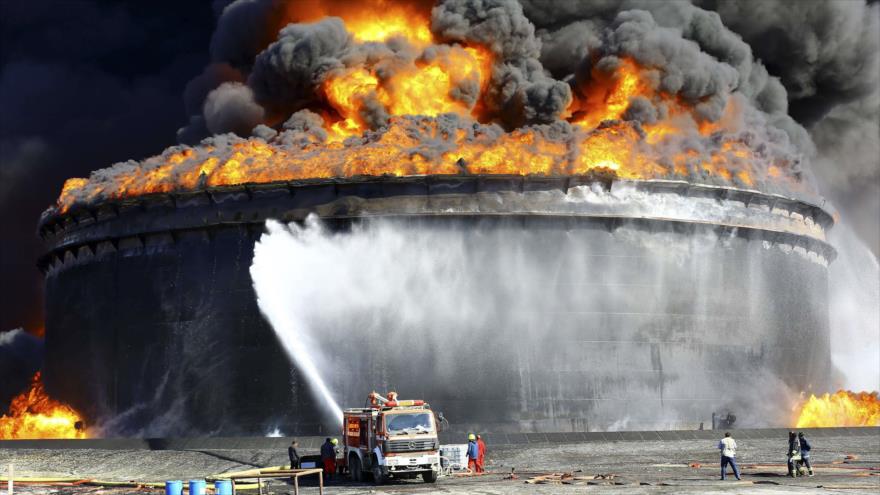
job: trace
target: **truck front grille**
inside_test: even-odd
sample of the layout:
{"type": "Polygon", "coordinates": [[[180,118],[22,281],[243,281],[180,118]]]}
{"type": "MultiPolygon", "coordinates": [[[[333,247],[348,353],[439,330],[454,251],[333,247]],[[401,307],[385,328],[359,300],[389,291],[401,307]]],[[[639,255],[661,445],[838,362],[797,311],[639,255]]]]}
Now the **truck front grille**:
{"type": "Polygon", "coordinates": [[[429,439],[407,440],[391,440],[386,443],[386,448],[388,453],[395,453],[417,451],[435,450],[437,447],[437,438],[431,438],[429,439]]]}

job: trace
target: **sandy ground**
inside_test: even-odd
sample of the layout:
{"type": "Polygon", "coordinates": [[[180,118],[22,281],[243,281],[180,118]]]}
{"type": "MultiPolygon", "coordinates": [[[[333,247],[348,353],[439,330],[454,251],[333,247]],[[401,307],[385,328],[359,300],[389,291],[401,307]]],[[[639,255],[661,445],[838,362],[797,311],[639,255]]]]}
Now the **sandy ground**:
{"type": "MultiPolygon", "coordinates": [[[[726,482],[719,479],[717,442],[700,440],[596,442],[572,444],[490,448],[487,475],[476,477],[444,477],[432,486],[418,480],[393,482],[376,488],[370,483],[356,484],[346,481],[331,481],[324,492],[330,494],[356,494],[435,493],[458,494],[606,493],[623,494],[648,493],[880,493],[880,435],[861,437],[825,437],[812,439],[815,476],[794,479],[786,477],[785,458],[786,439],[739,440],[738,457],[744,480],[738,483],[731,475],[726,482]],[[524,482],[535,475],[567,471],[578,477],[590,478],[599,474],[614,474],[611,480],[575,480],[567,484],[529,484],[524,482]],[[505,479],[512,467],[519,479],[505,479]]],[[[275,466],[286,462],[286,452],[258,450],[162,451],[106,450],[18,450],[0,449],[0,470],[5,476],[8,463],[15,463],[16,476],[65,476],[118,481],[155,481],[198,478],[256,467],[275,466]]],[[[18,485],[14,493],[41,495],[114,495],[128,493],[159,494],[160,490],[82,486],[18,485]]],[[[292,493],[292,486],[276,480],[267,489],[277,495],[292,493]]],[[[313,482],[303,487],[302,493],[318,493],[313,482]]]]}

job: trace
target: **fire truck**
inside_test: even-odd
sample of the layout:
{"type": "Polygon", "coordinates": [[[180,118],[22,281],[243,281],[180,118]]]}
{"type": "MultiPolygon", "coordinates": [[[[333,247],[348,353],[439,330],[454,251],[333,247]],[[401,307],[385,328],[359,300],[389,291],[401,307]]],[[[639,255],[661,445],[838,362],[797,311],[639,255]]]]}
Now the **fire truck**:
{"type": "Polygon", "coordinates": [[[390,478],[413,478],[420,475],[425,482],[432,483],[436,481],[441,469],[438,433],[440,423],[428,404],[422,400],[398,400],[396,392],[390,392],[385,397],[373,391],[369,396],[369,407],[343,410],[343,426],[344,450],[342,463],[346,464],[352,481],[362,481],[366,474],[371,474],[375,483],[380,484],[390,478]]]}

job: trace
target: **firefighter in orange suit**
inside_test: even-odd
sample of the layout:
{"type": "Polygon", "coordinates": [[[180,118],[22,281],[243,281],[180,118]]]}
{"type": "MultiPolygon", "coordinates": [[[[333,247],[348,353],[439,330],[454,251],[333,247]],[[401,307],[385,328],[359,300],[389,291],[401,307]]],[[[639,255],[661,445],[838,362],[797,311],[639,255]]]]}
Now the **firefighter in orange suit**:
{"type": "Polygon", "coordinates": [[[478,450],[478,454],[476,462],[476,473],[484,473],[484,463],[486,450],[486,446],[484,442],[481,437],[478,433],[476,436],[476,441],[478,450]]]}

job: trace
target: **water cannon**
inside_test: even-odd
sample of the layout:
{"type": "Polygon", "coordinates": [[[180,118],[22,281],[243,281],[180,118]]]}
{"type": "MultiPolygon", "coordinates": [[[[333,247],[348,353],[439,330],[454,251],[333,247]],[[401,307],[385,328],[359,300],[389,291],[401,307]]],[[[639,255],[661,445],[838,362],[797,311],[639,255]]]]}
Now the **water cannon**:
{"type": "Polygon", "coordinates": [[[387,403],[397,399],[397,393],[392,391],[392,392],[387,393],[387,397],[384,397],[373,390],[368,397],[371,407],[384,407],[387,403]]]}
{"type": "Polygon", "coordinates": [[[373,390],[369,395],[370,404],[372,408],[419,406],[427,405],[424,400],[398,400],[398,394],[393,391],[387,393],[384,397],[373,390]]]}
{"type": "Polygon", "coordinates": [[[425,404],[424,400],[401,400],[399,401],[388,401],[385,405],[385,407],[396,407],[417,406],[424,406],[425,404]]]}

